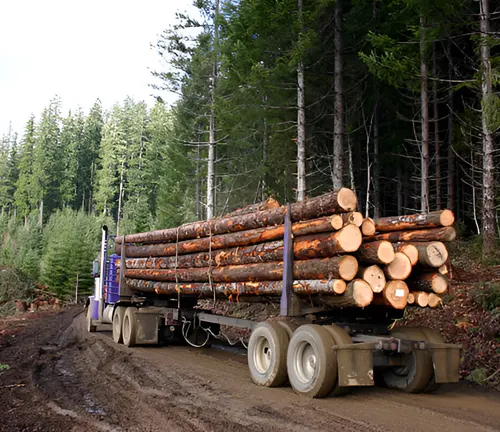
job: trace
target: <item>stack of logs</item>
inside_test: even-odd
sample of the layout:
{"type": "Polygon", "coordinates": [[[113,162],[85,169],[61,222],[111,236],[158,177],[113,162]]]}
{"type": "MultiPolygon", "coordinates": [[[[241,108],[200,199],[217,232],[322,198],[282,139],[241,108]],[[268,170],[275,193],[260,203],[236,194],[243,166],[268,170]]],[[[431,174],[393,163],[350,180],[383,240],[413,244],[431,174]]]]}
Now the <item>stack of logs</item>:
{"type": "MultiPolygon", "coordinates": [[[[289,206],[293,233],[293,292],[300,297],[307,297],[308,301],[333,307],[366,306],[372,303],[400,309],[410,304],[435,307],[441,303],[441,295],[447,290],[448,252],[442,241],[454,240],[453,213],[448,210],[421,215],[382,218],[375,222],[356,211],[357,199],[351,190],[343,188],[336,191],[289,206]]],[[[280,296],[282,289],[284,246],[284,222],[287,208],[270,199],[263,203],[251,205],[218,219],[185,224],[179,227],[129,235],[116,238],[116,254],[121,255],[125,243],[125,284],[136,293],[152,292],[173,298],[181,296],[195,296],[199,298],[226,298],[242,300],[258,296],[280,296]]],[[[118,259],[119,272],[122,265],[118,259]]]]}

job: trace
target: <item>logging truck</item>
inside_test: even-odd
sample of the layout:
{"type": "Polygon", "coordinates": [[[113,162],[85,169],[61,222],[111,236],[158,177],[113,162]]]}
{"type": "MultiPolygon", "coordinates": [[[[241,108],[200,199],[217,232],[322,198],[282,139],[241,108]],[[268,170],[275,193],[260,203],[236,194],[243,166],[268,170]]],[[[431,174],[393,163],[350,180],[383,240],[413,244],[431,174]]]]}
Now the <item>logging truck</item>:
{"type": "MultiPolygon", "coordinates": [[[[100,253],[94,266],[95,288],[87,303],[87,330],[95,333],[99,324],[111,324],[113,341],[128,346],[186,343],[194,347],[203,347],[230,326],[250,330],[247,350],[248,366],[251,379],[257,385],[275,387],[289,383],[297,394],[313,397],[344,394],[350,387],[380,384],[410,393],[431,392],[443,383],[459,381],[460,346],[446,343],[438,332],[424,327],[393,327],[394,322],[402,317],[408,300],[419,303],[421,297],[428,301],[429,295],[423,291],[410,293],[403,280],[384,280],[378,292],[365,281],[371,274],[368,267],[361,270],[352,255],[331,257],[332,248],[350,248],[370,264],[368,256],[375,256],[375,261],[391,256],[386,262],[392,262],[405,245],[400,243],[389,247],[378,238],[362,253],[361,236],[350,247],[339,239],[355,238],[365,219],[360,218],[358,230],[353,217],[330,218],[328,223],[337,236],[333,241],[322,235],[311,244],[307,236],[323,222],[310,222],[303,238],[293,221],[306,219],[297,206],[283,209],[280,241],[272,246],[272,262],[259,263],[264,255],[258,255],[254,264],[248,260],[236,266],[230,259],[224,271],[215,272],[213,261],[245,256],[241,248],[223,250],[217,244],[217,221],[212,224],[208,232],[189,237],[186,228],[163,231],[161,240],[150,233],[119,237],[111,236],[103,226],[100,253]],[[273,298],[280,304],[280,315],[262,322],[218,315],[197,306],[199,298],[214,299],[221,298],[244,299],[273,298]],[[184,237],[209,242],[204,253],[185,255],[193,250],[180,250],[189,242],[178,242],[184,237]],[[167,240],[172,242],[162,245],[156,259],[152,249],[167,240]],[[181,272],[183,265],[196,267],[189,274],[181,272]],[[237,266],[239,283],[230,279],[237,266]],[[388,307],[389,293],[396,299],[392,307],[388,307]],[[330,274],[323,274],[323,265],[330,266],[330,274]],[[279,270],[269,266],[279,259],[279,270]],[[406,298],[401,308],[396,302],[401,297],[406,298]],[[241,275],[250,272],[253,276],[246,279],[241,275]],[[139,255],[138,248],[150,248],[139,255]],[[308,260],[301,260],[300,254],[308,255],[308,260]],[[312,246],[315,252],[311,255],[308,251],[312,246]],[[217,255],[212,248],[221,250],[217,255]],[[375,247],[377,253],[369,255],[375,247]]],[[[335,211],[353,210],[355,205],[340,205],[340,192],[335,197],[335,211]]],[[[225,232],[249,229],[258,230],[269,229],[243,225],[225,232]]],[[[370,222],[363,233],[367,238],[375,233],[370,222]]],[[[281,208],[260,210],[268,215],[279,214],[281,208]]],[[[311,214],[315,216],[327,206],[318,206],[311,214]]],[[[263,243],[255,242],[261,254],[263,243]]],[[[389,279],[393,270],[384,269],[389,279]]],[[[254,249],[247,260],[256,257],[254,249]]],[[[409,262],[418,260],[414,258],[403,258],[409,262]]]]}

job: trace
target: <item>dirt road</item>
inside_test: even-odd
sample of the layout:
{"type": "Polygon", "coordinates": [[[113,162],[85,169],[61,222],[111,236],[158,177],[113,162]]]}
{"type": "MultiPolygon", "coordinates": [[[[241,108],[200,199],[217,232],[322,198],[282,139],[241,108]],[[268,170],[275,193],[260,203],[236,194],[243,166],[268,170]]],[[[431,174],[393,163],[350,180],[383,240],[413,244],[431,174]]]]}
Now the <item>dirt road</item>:
{"type": "Polygon", "coordinates": [[[356,389],[345,397],[313,400],[295,395],[290,388],[273,389],[256,387],[249,379],[244,354],[215,348],[197,350],[186,347],[140,348],[131,349],[113,344],[109,330],[88,335],[85,330],[84,317],[80,309],[73,308],[34,320],[28,320],[22,330],[14,335],[0,337],[0,364],[8,364],[10,369],[0,371],[0,431],[271,431],[344,431],[467,432],[500,430],[500,394],[473,388],[465,383],[446,387],[433,395],[408,395],[383,389],[356,389]]]}

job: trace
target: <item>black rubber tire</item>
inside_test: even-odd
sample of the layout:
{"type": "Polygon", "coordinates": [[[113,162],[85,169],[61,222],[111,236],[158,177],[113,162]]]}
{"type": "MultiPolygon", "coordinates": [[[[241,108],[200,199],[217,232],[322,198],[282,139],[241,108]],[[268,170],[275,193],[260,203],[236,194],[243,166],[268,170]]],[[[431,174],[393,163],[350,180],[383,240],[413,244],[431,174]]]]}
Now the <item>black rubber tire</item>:
{"type": "Polygon", "coordinates": [[[295,330],[299,327],[299,325],[293,322],[289,321],[277,321],[279,325],[281,325],[286,331],[289,337],[289,339],[291,339],[295,330]]]}
{"type": "Polygon", "coordinates": [[[123,319],[127,308],[123,306],[117,306],[114,312],[112,323],[112,333],[113,339],[115,343],[119,344],[123,343],[123,319]]]}
{"type": "Polygon", "coordinates": [[[289,342],[289,337],[284,327],[275,322],[261,322],[252,331],[249,341],[247,355],[250,374],[253,382],[260,386],[273,387],[277,387],[283,385],[287,378],[287,365],[286,361],[289,342]]]}
{"type": "Polygon", "coordinates": [[[308,324],[299,327],[294,333],[288,348],[287,361],[288,377],[291,385],[295,392],[302,395],[314,398],[320,398],[329,395],[333,390],[337,376],[337,363],[336,352],[333,348],[334,342],[329,332],[319,325],[312,324],[308,324]],[[307,360],[309,364],[305,363],[305,349],[311,353],[311,358],[307,360]],[[308,376],[304,370],[312,364],[309,363],[314,360],[314,366],[307,371],[308,376]]]}
{"type": "MultiPolygon", "coordinates": [[[[386,384],[389,388],[398,389],[408,393],[420,393],[424,391],[429,383],[433,375],[433,368],[432,361],[427,351],[423,350],[415,350],[405,356],[408,364],[404,367],[395,367],[387,368],[382,372],[382,376],[386,384]]],[[[416,328],[411,328],[399,327],[391,331],[391,336],[404,339],[421,340],[425,341],[426,338],[422,331],[416,328]]]]}
{"type": "Polygon", "coordinates": [[[122,334],[123,340],[123,344],[128,347],[132,347],[136,345],[136,334],[137,326],[136,309],[133,307],[128,307],[124,315],[123,320],[122,334]]]}
{"type": "MultiPolygon", "coordinates": [[[[334,341],[335,345],[340,346],[352,344],[352,340],[348,333],[342,328],[334,324],[323,326],[330,334],[334,341]]],[[[348,393],[350,389],[349,387],[340,387],[338,384],[338,373],[335,382],[334,387],[330,395],[334,397],[339,397],[344,395],[348,393]]],[[[339,367],[337,362],[337,372],[339,367]]]]}
{"type": "MultiPolygon", "coordinates": [[[[445,343],[444,339],[441,334],[437,331],[426,327],[419,328],[424,334],[428,342],[435,343],[445,343]]],[[[425,393],[431,393],[437,390],[441,387],[441,383],[436,383],[434,374],[433,372],[431,379],[426,388],[422,391],[425,393]]],[[[432,362],[432,355],[429,353],[431,360],[432,362]]]]}
{"type": "Polygon", "coordinates": [[[90,304],[87,309],[86,318],[87,330],[89,333],[96,332],[97,330],[97,326],[93,325],[91,325],[91,313],[90,304]]]}

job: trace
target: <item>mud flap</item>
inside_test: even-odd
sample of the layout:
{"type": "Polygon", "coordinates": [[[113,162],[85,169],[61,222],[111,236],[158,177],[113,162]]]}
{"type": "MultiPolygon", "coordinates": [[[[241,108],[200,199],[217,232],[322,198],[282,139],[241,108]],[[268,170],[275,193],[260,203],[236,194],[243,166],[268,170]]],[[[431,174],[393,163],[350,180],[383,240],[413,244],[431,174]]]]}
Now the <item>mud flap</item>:
{"type": "Polygon", "coordinates": [[[160,317],[158,313],[150,313],[138,311],[135,316],[137,321],[136,340],[136,344],[158,344],[158,335],[159,319],[160,317]]]}
{"type": "Polygon", "coordinates": [[[459,373],[460,361],[460,353],[461,345],[447,344],[427,343],[427,348],[432,357],[434,372],[435,382],[439,383],[458,382],[460,377],[459,373]]]}
{"type": "Polygon", "coordinates": [[[338,385],[342,387],[355,386],[374,386],[373,371],[373,359],[374,343],[357,343],[342,346],[337,348],[338,376],[338,385]]]}

